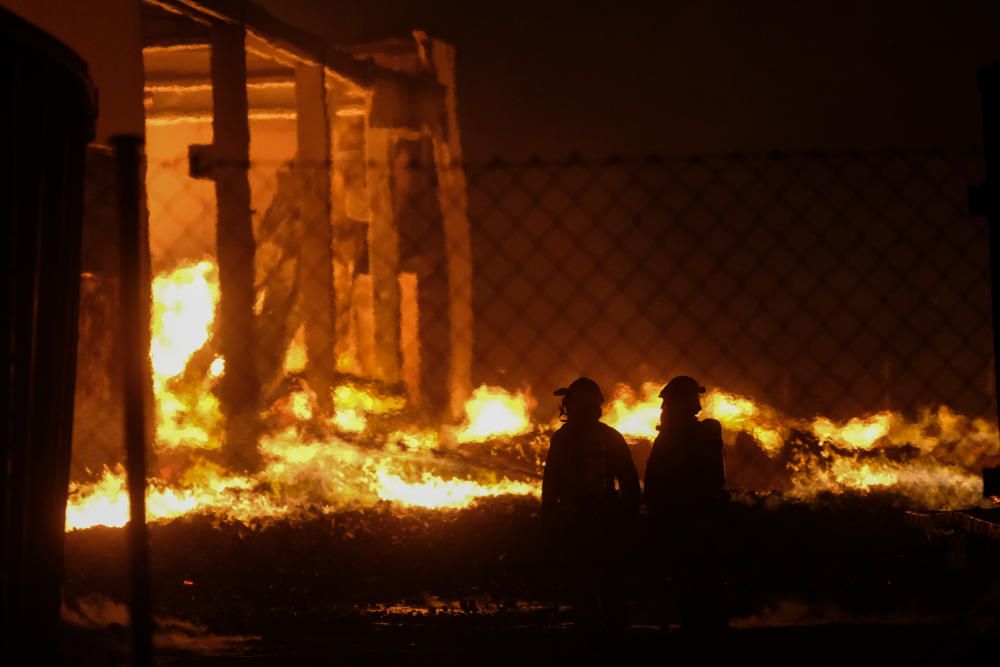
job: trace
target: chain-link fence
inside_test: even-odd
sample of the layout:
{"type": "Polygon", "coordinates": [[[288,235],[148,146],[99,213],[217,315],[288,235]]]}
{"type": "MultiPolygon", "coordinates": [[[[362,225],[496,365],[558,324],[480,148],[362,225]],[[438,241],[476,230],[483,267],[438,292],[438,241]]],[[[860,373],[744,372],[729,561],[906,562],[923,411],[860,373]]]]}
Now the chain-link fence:
{"type": "Polygon", "coordinates": [[[985,221],[968,218],[966,199],[968,185],[981,180],[981,157],[974,152],[916,152],[768,154],[480,166],[468,169],[475,272],[476,372],[483,381],[550,388],[583,371],[603,380],[636,383],[686,372],[710,384],[754,396],[791,414],[845,417],[885,409],[908,409],[944,403],[979,416],[993,412],[988,237],[985,221]]]}
{"type": "MultiPolygon", "coordinates": [[[[344,378],[393,385],[436,420],[451,421],[472,387],[485,384],[547,395],[581,373],[603,384],[655,382],[685,372],[708,384],[753,397],[790,415],[845,418],[886,409],[908,411],[945,404],[969,416],[990,416],[994,410],[987,227],[967,214],[967,188],[982,180],[982,156],[976,149],[589,159],[468,164],[443,168],[419,146],[398,152],[392,161],[305,166],[292,160],[260,159],[233,171],[247,174],[250,243],[219,224],[221,183],[191,177],[189,160],[149,161],[146,174],[153,323],[151,358],[159,418],[183,425],[174,435],[189,442],[233,439],[232,397],[218,388],[220,374],[243,378],[229,391],[250,394],[250,405],[266,406],[304,383],[320,397],[344,378]],[[185,385],[181,403],[165,399],[157,377],[185,385]],[[156,326],[175,327],[161,338],[156,326]]],[[[114,241],[99,242],[100,189],[88,208],[91,242],[85,246],[79,397],[111,406],[111,387],[94,368],[110,366],[113,341],[99,333],[113,327],[114,265],[101,259],[114,241]]],[[[108,458],[121,449],[95,417],[118,429],[117,412],[78,409],[77,438],[105,442],[108,458]]]]}

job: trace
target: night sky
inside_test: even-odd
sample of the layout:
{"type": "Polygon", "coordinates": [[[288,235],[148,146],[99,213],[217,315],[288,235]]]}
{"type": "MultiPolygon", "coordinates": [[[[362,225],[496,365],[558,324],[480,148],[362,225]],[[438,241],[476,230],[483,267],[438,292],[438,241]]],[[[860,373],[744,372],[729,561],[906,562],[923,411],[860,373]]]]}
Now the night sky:
{"type": "Polygon", "coordinates": [[[485,2],[394,0],[261,0],[261,4],[282,19],[344,43],[404,35],[416,27],[457,45],[459,112],[467,158],[480,161],[495,155],[561,157],[576,149],[585,155],[754,151],[775,149],[964,146],[982,143],[975,69],[1000,57],[1000,3],[985,0],[925,1],[761,1],[682,0],[671,2],[527,2],[520,0],[485,2]]]}

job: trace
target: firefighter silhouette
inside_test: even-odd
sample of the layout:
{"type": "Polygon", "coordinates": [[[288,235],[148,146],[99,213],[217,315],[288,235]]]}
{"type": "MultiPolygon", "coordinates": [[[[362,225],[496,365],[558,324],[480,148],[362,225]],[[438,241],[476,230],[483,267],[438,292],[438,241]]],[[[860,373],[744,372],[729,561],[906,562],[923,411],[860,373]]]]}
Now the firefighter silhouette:
{"type": "Polygon", "coordinates": [[[626,603],[624,591],[624,559],[631,526],[638,514],[640,498],[639,479],[627,444],[619,432],[600,421],[604,399],[598,386],[593,380],[583,377],[554,393],[562,398],[560,411],[565,423],[553,434],[545,465],[542,492],[542,511],[548,536],[560,559],[562,572],[568,586],[575,628],[584,629],[623,631],[626,626],[626,603]]]}
{"type": "Polygon", "coordinates": [[[699,420],[697,416],[701,409],[700,397],[706,390],[689,376],[679,376],[672,379],[659,394],[663,400],[659,433],[654,442],[647,464],[644,483],[646,502],[659,551],[664,558],[679,614],[682,627],[692,630],[723,629],[727,624],[722,584],[723,577],[720,538],[723,531],[728,494],[725,490],[725,471],[721,424],[713,419],[699,420]]]}

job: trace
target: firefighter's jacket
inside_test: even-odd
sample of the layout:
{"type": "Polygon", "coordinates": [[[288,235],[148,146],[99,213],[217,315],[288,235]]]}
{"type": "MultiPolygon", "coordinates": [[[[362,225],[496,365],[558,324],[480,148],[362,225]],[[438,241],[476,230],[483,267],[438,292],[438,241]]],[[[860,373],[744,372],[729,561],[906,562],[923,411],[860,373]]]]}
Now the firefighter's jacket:
{"type": "Polygon", "coordinates": [[[621,434],[613,428],[597,420],[570,420],[553,434],[544,470],[542,494],[542,509],[547,525],[560,532],[588,533],[597,538],[611,525],[627,521],[637,516],[640,502],[640,490],[638,476],[627,444],[621,434]]]}
{"type": "Polygon", "coordinates": [[[671,520],[689,518],[694,520],[717,511],[724,502],[725,470],[721,424],[713,419],[701,421],[692,418],[690,421],[664,426],[655,440],[647,463],[644,484],[647,505],[652,516],[671,520]]]}

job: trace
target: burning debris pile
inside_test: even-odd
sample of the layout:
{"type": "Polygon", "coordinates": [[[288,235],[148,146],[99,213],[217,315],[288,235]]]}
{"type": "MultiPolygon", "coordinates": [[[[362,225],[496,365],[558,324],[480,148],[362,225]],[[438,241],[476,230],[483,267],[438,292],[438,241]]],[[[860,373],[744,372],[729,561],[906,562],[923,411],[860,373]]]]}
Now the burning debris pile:
{"type": "MultiPolygon", "coordinates": [[[[220,297],[216,264],[208,260],[183,265],[153,279],[154,304],[150,356],[153,373],[156,469],[149,482],[147,505],[150,521],[158,522],[199,513],[250,524],[384,504],[397,508],[462,509],[487,496],[538,496],[548,434],[559,422],[534,419],[531,392],[480,386],[466,403],[464,422],[453,427],[436,424],[391,387],[345,375],[331,391],[332,412],[325,413],[301,372],[306,352],[300,339],[293,339],[284,358],[284,379],[262,416],[261,467],[254,472],[233,473],[217,457],[223,439],[219,403],[213,390],[226,369],[212,337],[220,297]]],[[[1000,457],[996,427],[985,420],[962,416],[943,406],[922,412],[915,421],[887,411],[838,423],[826,418],[795,419],[745,397],[714,389],[705,396],[702,416],[720,420],[726,432],[730,488],[778,492],[773,498],[810,502],[826,494],[866,494],[876,490],[898,495],[909,507],[938,508],[975,505],[981,498],[980,468],[1000,457]]],[[[129,513],[122,466],[115,466],[72,483],[66,529],[124,525],[129,513]]],[[[659,420],[659,382],[649,382],[638,391],[619,386],[605,408],[605,420],[626,435],[641,473],[659,420]]]]}

